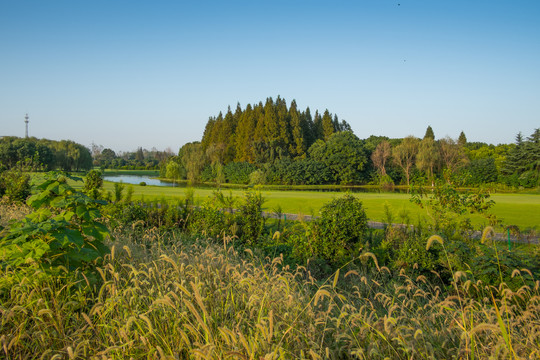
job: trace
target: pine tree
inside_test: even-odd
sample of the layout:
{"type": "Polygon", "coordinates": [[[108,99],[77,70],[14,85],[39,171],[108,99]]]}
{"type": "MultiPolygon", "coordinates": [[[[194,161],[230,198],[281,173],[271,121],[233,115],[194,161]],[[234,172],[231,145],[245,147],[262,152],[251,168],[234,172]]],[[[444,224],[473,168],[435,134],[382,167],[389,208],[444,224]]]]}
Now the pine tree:
{"type": "Polygon", "coordinates": [[[314,141],[319,140],[319,139],[324,140],[324,136],[322,122],[322,118],[318,111],[319,110],[316,110],[313,121],[313,127],[314,141]]]}
{"type": "Polygon", "coordinates": [[[203,149],[206,149],[211,142],[212,132],[213,132],[213,128],[216,122],[216,120],[214,117],[210,117],[205,127],[205,128],[201,142],[203,149]]]}
{"type": "Polygon", "coordinates": [[[435,140],[435,136],[433,130],[431,126],[428,126],[427,128],[424,136],[423,139],[429,138],[433,140],[435,140]]]}
{"type": "Polygon", "coordinates": [[[323,115],[322,120],[322,136],[325,141],[327,141],[331,135],[335,132],[334,125],[331,114],[329,113],[328,109],[326,109],[323,115]]]}
{"type": "Polygon", "coordinates": [[[290,123],[291,129],[292,141],[290,145],[290,154],[295,158],[305,158],[306,145],[303,132],[301,121],[301,117],[297,110],[297,105],[295,100],[293,100],[290,105],[289,112],[290,123]]]}
{"type": "Polygon", "coordinates": [[[264,116],[265,136],[265,140],[268,144],[277,142],[279,138],[279,126],[276,111],[273,100],[270,96],[266,101],[264,108],[264,116]]]}
{"type": "Polygon", "coordinates": [[[287,108],[286,101],[278,96],[276,103],[276,112],[278,121],[279,131],[278,145],[282,156],[288,155],[289,149],[289,145],[292,141],[291,129],[289,111],[287,108]]]}
{"type": "Polygon", "coordinates": [[[467,139],[464,132],[462,130],[461,132],[458,139],[458,144],[461,146],[465,146],[467,143],[467,139]]]}
{"type": "Polygon", "coordinates": [[[236,130],[236,149],[235,162],[248,162],[252,163],[253,161],[251,145],[252,145],[254,130],[255,132],[256,123],[251,105],[252,104],[248,104],[244,112],[240,116],[236,130]]]}
{"type": "Polygon", "coordinates": [[[301,119],[301,126],[303,131],[304,137],[306,144],[306,149],[309,149],[312,144],[316,141],[316,137],[314,133],[314,124],[309,107],[307,107],[305,111],[301,114],[300,121],[301,119]]]}
{"type": "Polygon", "coordinates": [[[235,154],[235,138],[236,126],[235,119],[229,107],[227,112],[223,121],[223,126],[221,131],[219,135],[219,139],[218,144],[224,148],[224,156],[221,163],[227,163],[233,161],[235,154]]]}

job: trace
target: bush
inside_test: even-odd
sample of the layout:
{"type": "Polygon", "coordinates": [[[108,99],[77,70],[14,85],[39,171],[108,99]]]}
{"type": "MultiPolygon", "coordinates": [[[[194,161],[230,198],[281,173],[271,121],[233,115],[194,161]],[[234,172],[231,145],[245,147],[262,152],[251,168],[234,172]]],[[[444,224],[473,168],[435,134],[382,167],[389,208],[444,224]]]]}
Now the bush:
{"type": "Polygon", "coordinates": [[[252,185],[264,185],[266,182],[266,176],[264,172],[260,169],[253,171],[249,176],[249,183],[252,185]]]}
{"type": "Polygon", "coordinates": [[[26,200],[31,193],[30,178],[28,174],[18,169],[14,168],[13,169],[0,173],[0,197],[5,195],[9,201],[14,202],[22,202],[26,200]]]}
{"type": "Polygon", "coordinates": [[[265,201],[260,192],[245,192],[244,201],[240,208],[239,214],[241,230],[241,239],[248,244],[255,244],[258,240],[264,228],[264,219],[262,215],[262,205],[265,201]]]}
{"type": "MultiPolygon", "coordinates": [[[[76,190],[67,183],[67,177],[59,173],[51,173],[45,176],[44,182],[36,186],[37,193],[28,199],[28,203],[35,211],[13,225],[4,237],[0,241],[0,248],[2,248],[2,265],[8,265],[16,267],[25,267],[32,264],[37,264],[45,268],[54,268],[61,266],[71,270],[81,267],[106,254],[110,250],[102,243],[110,233],[106,226],[97,221],[102,216],[97,206],[105,202],[99,202],[76,190]]],[[[80,178],[69,177],[70,179],[80,181],[80,178]]]]}
{"type": "Polygon", "coordinates": [[[93,199],[98,199],[100,196],[100,190],[103,186],[103,179],[101,171],[97,170],[92,170],[87,173],[84,188],[86,194],[93,199]]]}
{"type": "Polygon", "coordinates": [[[235,184],[248,184],[250,180],[250,174],[257,169],[254,165],[244,162],[239,163],[235,162],[232,162],[227,164],[223,167],[223,171],[227,182],[235,184]]]}
{"type": "Polygon", "coordinates": [[[323,206],[320,211],[320,216],[312,225],[312,243],[313,255],[335,262],[340,262],[349,256],[359,252],[365,246],[364,240],[367,229],[367,217],[361,201],[349,194],[339,198],[335,199],[323,206]]]}

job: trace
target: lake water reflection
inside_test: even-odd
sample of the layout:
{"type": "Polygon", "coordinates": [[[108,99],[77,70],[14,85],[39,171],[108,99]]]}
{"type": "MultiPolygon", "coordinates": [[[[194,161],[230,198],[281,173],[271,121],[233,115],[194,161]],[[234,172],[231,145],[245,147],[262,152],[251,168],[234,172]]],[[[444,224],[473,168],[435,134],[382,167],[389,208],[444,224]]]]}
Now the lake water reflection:
{"type": "MultiPolygon", "coordinates": [[[[165,181],[147,176],[131,175],[115,175],[113,176],[104,176],[104,181],[118,182],[122,182],[126,184],[133,184],[138,185],[142,182],[144,182],[148,185],[171,187],[186,187],[186,182],[176,183],[165,181]]],[[[357,187],[321,188],[300,188],[292,187],[288,189],[283,187],[275,188],[275,190],[281,190],[285,191],[289,190],[300,191],[310,191],[333,192],[351,192],[360,193],[364,192],[375,193],[386,193],[390,192],[399,193],[406,193],[407,189],[395,189],[391,190],[387,189],[381,189],[377,187],[357,187]]],[[[214,187],[213,185],[205,184],[198,184],[197,187],[201,187],[210,188],[214,187]]],[[[270,185],[267,190],[274,190],[270,185]]],[[[228,189],[235,189],[235,187],[225,187],[228,189]]],[[[239,189],[243,189],[245,187],[236,187],[239,189]]]]}

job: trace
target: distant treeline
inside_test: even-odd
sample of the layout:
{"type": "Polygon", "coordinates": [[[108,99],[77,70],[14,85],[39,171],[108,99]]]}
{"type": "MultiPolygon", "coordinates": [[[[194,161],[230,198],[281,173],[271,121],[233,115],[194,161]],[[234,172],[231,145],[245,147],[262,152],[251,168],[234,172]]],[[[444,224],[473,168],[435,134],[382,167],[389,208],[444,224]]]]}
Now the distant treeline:
{"type": "Polygon", "coordinates": [[[464,185],[499,184],[518,187],[539,187],[540,159],[540,128],[524,140],[521,134],[517,135],[515,144],[505,144],[493,145],[479,142],[469,143],[463,131],[456,140],[447,136],[437,140],[432,127],[428,126],[422,139],[411,136],[395,140],[384,136],[372,136],[360,140],[353,132],[349,124],[326,110],[321,115],[317,110],[313,116],[309,107],[301,112],[294,99],[288,107],[286,101],[278,96],[276,100],[267,97],[265,104],[247,105],[244,109],[238,104],[234,112],[229,108],[225,115],[221,113],[208,119],[201,142],[186,143],[180,150],[178,156],[170,158],[160,166],[162,176],[177,179],[187,179],[195,182],[200,181],[264,184],[378,184],[390,186],[400,184],[410,184],[411,180],[421,178],[431,182],[436,178],[457,179],[464,185]]]}
{"type": "Polygon", "coordinates": [[[128,152],[121,152],[117,153],[113,150],[96,144],[92,144],[93,165],[96,167],[114,169],[145,170],[156,170],[160,168],[160,162],[163,166],[166,162],[173,154],[172,150],[159,151],[155,149],[148,150],[138,147],[136,151],[128,152]]]}
{"type": "Polygon", "coordinates": [[[38,139],[34,137],[26,138],[11,137],[8,136],[0,138],[0,170],[5,169],[10,169],[19,166],[36,170],[54,170],[75,171],[88,170],[92,168],[92,156],[89,149],[82,145],[70,140],[57,141],[44,139],[38,139]]]}

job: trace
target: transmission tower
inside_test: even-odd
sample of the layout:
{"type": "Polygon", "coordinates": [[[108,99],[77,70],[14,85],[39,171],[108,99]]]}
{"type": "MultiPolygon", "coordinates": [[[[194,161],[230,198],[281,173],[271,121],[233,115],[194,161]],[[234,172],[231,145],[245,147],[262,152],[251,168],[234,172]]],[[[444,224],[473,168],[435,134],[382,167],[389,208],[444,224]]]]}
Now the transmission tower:
{"type": "Polygon", "coordinates": [[[28,138],[28,127],[29,119],[28,112],[25,116],[25,122],[26,126],[25,133],[25,137],[28,138]]]}

